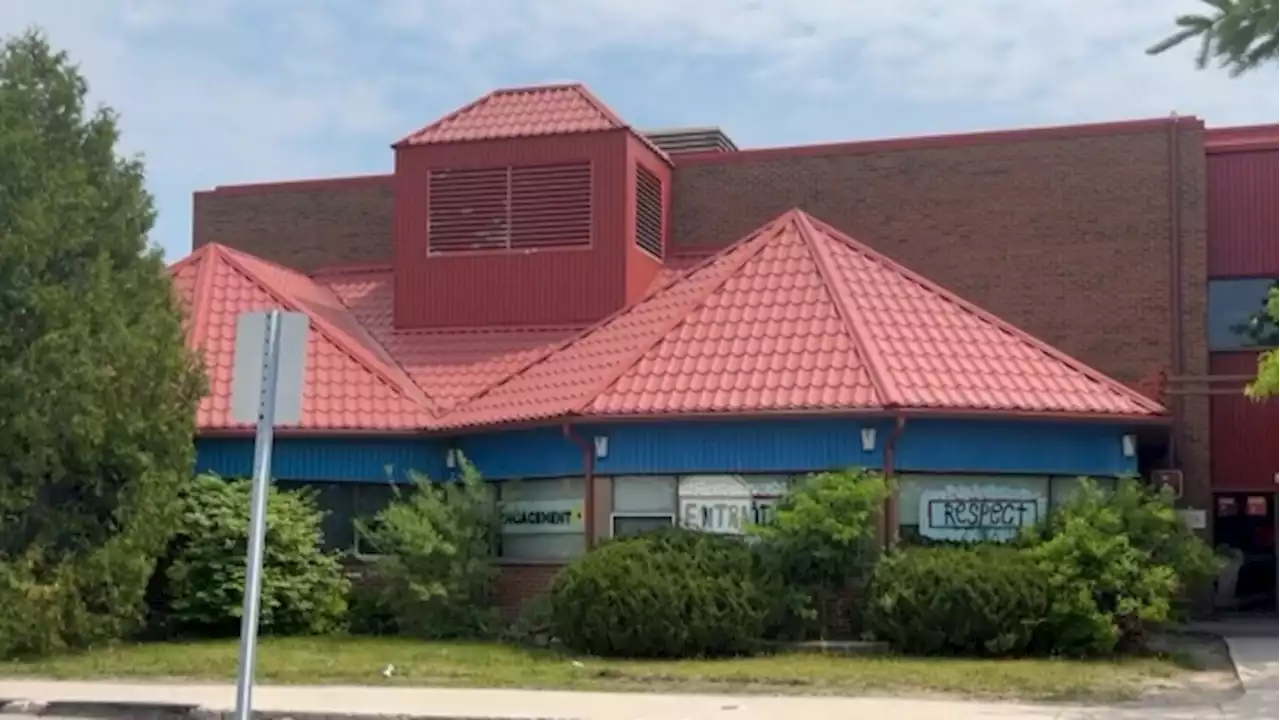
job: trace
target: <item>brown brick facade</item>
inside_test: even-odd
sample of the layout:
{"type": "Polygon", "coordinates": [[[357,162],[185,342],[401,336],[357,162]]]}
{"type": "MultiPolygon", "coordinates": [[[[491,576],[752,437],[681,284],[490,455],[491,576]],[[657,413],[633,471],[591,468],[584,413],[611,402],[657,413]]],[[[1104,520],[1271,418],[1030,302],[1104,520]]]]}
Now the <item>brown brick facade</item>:
{"type": "Polygon", "coordinates": [[[505,616],[511,617],[517,614],[524,603],[546,594],[550,589],[552,583],[563,566],[558,564],[540,563],[502,563],[495,589],[495,603],[505,616]]]}
{"type": "MultiPolygon", "coordinates": [[[[673,241],[687,251],[730,243],[789,208],[799,206],[998,316],[1120,380],[1135,386],[1154,373],[1172,369],[1171,233],[1176,231],[1181,258],[1183,374],[1207,373],[1204,321],[1206,282],[1203,128],[1185,119],[1178,124],[1180,203],[1170,203],[1170,122],[1155,121],[1100,128],[1022,133],[1022,137],[971,141],[865,144],[703,156],[678,163],[673,182],[673,241]]],[[[1188,474],[1188,501],[1206,507],[1208,480],[1208,402],[1201,397],[1180,400],[1179,461],[1188,474]]]]}
{"type": "Polygon", "coordinates": [[[193,250],[209,242],[217,242],[299,270],[310,271],[326,266],[341,264],[392,263],[393,188],[391,175],[379,176],[220,188],[195,193],[193,201],[193,250]]]}

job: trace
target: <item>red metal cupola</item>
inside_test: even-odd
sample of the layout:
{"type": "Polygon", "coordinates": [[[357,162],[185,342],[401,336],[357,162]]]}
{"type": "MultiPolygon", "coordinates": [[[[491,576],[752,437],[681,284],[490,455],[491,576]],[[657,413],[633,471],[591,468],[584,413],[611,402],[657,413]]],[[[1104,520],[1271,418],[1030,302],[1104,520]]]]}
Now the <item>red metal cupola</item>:
{"type": "Polygon", "coordinates": [[[661,269],[667,234],[671,162],[661,150],[632,129],[581,85],[571,84],[497,90],[395,143],[395,278],[394,323],[399,328],[476,327],[581,324],[596,321],[640,298],[661,269]]]}

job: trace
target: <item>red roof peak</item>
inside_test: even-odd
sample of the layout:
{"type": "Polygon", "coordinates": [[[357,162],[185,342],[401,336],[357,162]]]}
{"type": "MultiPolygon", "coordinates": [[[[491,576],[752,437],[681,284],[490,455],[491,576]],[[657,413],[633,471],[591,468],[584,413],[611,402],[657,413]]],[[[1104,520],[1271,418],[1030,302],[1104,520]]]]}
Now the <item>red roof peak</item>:
{"type": "Polygon", "coordinates": [[[719,253],[654,288],[644,299],[553,349],[442,418],[445,426],[483,425],[571,416],[673,416],[781,413],[840,413],[895,410],[953,413],[1023,413],[1065,416],[1146,417],[1161,414],[1164,408],[983,311],[796,208],[719,253]]]}
{"type": "Polygon", "coordinates": [[[191,309],[192,320],[188,343],[203,355],[210,385],[209,394],[202,400],[198,418],[201,429],[238,428],[230,419],[229,408],[236,317],[243,312],[276,309],[306,313],[313,330],[307,348],[308,381],[300,427],[308,429],[349,429],[416,430],[427,424],[427,398],[386,351],[350,313],[334,293],[304,275],[218,243],[209,243],[169,268],[176,289],[191,309]]]}
{"type": "Polygon", "coordinates": [[[497,89],[400,140],[396,146],[409,146],[449,142],[541,136],[630,129],[622,120],[581,84],[574,83],[497,89]]]}

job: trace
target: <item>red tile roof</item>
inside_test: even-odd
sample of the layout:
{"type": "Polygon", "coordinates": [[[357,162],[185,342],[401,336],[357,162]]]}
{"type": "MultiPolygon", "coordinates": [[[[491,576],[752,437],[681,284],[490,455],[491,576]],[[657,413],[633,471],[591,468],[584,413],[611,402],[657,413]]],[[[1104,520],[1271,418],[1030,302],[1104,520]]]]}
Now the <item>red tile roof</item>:
{"type": "Polygon", "coordinates": [[[565,340],[581,331],[582,327],[551,327],[442,330],[397,330],[392,323],[391,269],[365,269],[320,272],[315,280],[331,289],[343,302],[353,315],[390,353],[426,394],[432,414],[441,415],[551,351],[565,340]]]}
{"type": "Polygon", "coordinates": [[[402,139],[399,144],[416,145],[462,141],[568,134],[624,129],[627,125],[580,84],[567,84],[496,90],[434,122],[402,139]]]}
{"type": "Polygon", "coordinates": [[[1131,418],[1163,414],[1163,407],[1003,322],[803,212],[791,211],[744,239],[685,270],[662,273],[645,299],[590,328],[539,328],[402,331],[392,325],[391,269],[328,271],[309,277],[218,245],[208,245],[171,268],[175,287],[192,312],[191,343],[205,354],[212,392],[200,405],[200,429],[231,429],[228,413],[235,319],[239,312],[277,307],[305,312],[312,318],[302,430],[441,430],[576,417],[640,417],[879,411],[976,412],[1131,418]]]}
{"type": "Polygon", "coordinates": [[[633,130],[618,116],[581,84],[562,84],[496,90],[401,139],[396,143],[397,147],[468,141],[503,139],[621,130],[631,131],[660,157],[669,160],[668,156],[645,136],[633,130]]]}
{"type": "Polygon", "coordinates": [[[1001,321],[802,212],[794,210],[650,294],[646,299],[588,330],[552,354],[497,385],[442,419],[442,427],[457,427],[529,421],[565,416],[636,416],[906,409],[919,410],[1146,416],[1162,413],[1164,408],[1001,321]]]}
{"type": "Polygon", "coordinates": [[[232,421],[229,414],[236,319],[241,312],[274,309],[305,312],[312,319],[308,344],[302,418],[295,428],[310,430],[363,430],[404,431],[422,429],[429,420],[421,391],[330,291],[302,275],[217,244],[206,245],[172,268],[176,289],[193,310],[189,343],[203,355],[210,390],[198,408],[198,425],[202,430],[247,429],[232,421]]]}

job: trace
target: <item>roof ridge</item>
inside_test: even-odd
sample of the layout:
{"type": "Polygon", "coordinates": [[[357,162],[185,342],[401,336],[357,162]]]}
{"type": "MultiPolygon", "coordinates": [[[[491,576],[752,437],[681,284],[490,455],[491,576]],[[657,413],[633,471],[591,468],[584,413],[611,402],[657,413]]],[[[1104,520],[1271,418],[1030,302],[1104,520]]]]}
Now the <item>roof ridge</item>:
{"type": "Polygon", "coordinates": [[[203,348],[207,331],[207,314],[200,312],[200,308],[206,305],[213,288],[216,269],[211,259],[215,261],[221,258],[221,246],[211,242],[189,257],[194,258],[199,254],[199,260],[191,303],[192,323],[190,338],[191,347],[197,352],[203,348]]]}
{"type": "MultiPolygon", "coordinates": [[[[227,263],[269,295],[292,311],[304,313],[324,338],[347,354],[354,361],[404,398],[425,407],[428,403],[426,394],[402,369],[397,366],[409,381],[409,386],[422,398],[412,397],[403,384],[390,376],[377,358],[371,358],[366,348],[350,343],[343,332],[326,319],[304,309],[302,303],[290,293],[282,290],[245,266],[241,259],[228,253],[224,258],[227,263]]],[[[346,306],[332,291],[325,287],[345,310],[346,306]]],[[[378,341],[366,330],[371,339],[378,341]]],[[[315,282],[303,275],[309,282],[315,282]]],[[[357,319],[356,324],[363,328],[357,319]]]]}
{"type": "Polygon", "coordinates": [[[808,216],[809,220],[831,238],[876,261],[913,283],[934,294],[950,304],[980,319],[1014,339],[1084,375],[1096,383],[1122,396],[1130,399],[1153,413],[1163,413],[1166,409],[1157,402],[1113,379],[1089,365],[1065,353],[1007,321],[987,311],[876,250],[818,219],[808,216]]]}
{"type": "Polygon", "coordinates": [[[607,119],[615,125],[617,129],[625,130],[641,142],[652,152],[669,165],[674,166],[674,162],[669,154],[643,132],[637,129],[618,115],[605,103],[582,83],[576,83],[568,86],[607,119]]]}
{"type": "Polygon", "coordinates": [[[604,318],[586,327],[537,354],[498,380],[489,384],[455,403],[440,419],[462,410],[469,404],[478,400],[510,382],[535,366],[605,327],[610,323],[678,282],[711,265],[718,259],[743,244],[751,241],[777,224],[778,220],[774,219],[737,242],[722,248],[717,252],[684,270],[675,273],[663,282],[650,287],[638,302],[615,311],[604,318]]]}
{"type": "Polygon", "coordinates": [[[617,129],[633,129],[625,121],[581,83],[568,84],[564,89],[571,90],[591,106],[604,117],[615,125],[617,129]]]}
{"type": "Polygon", "coordinates": [[[831,267],[827,249],[816,238],[817,229],[809,222],[809,216],[801,210],[795,209],[793,218],[803,242],[810,247],[819,273],[842,321],[854,340],[854,346],[865,362],[870,377],[878,392],[885,408],[893,408],[903,404],[897,385],[885,367],[878,348],[872,343],[861,325],[859,314],[849,307],[849,298],[842,290],[843,284],[838,281],[831,267]]]}
{"type": "Polygon", "coordinates": [[[410,143],[412,139],[457,118],[463,114],[483,105],[501,92],[500,90],[492,90],[478,98],[411,132],[392,144],[393,149],[410,143]]]}
{"type": "MultiPolygon", "coordinates": [[[[767,228],[741,243],[730,247],[741,251],[742,257],[726,263],[726,267],[710,279],[708,287],[682,306],[644,343],[624,361],[619,363],[605,375],[605,380],[585,394],[586,398],[573,412],[581,415],[588,405],[610,388],[651,350],[664,340],[666,336],[687,321],[692,313],[702,305],[765,247],[769,244],[761,239],[770,231],[775,237],[780,225],[775,219],[767,228]],[[743,248],[753,242],[756,246],[743,248]]],[[[674,283],[667,285],[664,289],[672,287],[674,283]]]]}

